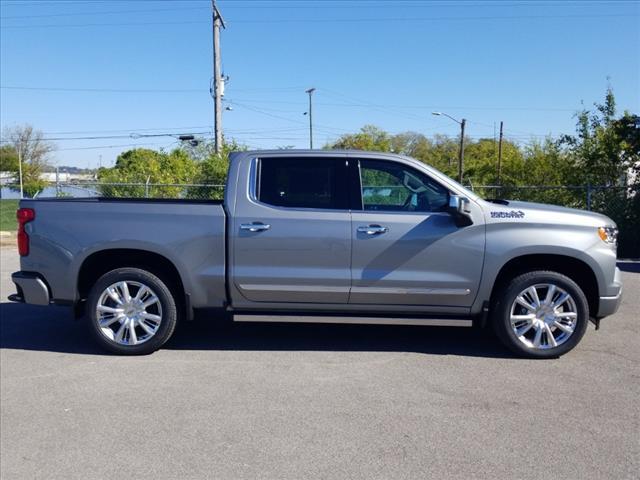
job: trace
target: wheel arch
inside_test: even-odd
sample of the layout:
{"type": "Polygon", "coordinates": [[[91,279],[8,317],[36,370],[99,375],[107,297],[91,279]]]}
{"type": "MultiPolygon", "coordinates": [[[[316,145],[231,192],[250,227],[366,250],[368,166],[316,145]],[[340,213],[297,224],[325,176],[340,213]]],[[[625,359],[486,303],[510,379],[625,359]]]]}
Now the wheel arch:
{"type": "Polygon", "coordinates": [[[192,316],[189,291],[185,288],[185,283],[178,269],[173,262],[163,255],[149,250],[130,248],[113,248],[96,251],[87,256],[82,262],[78,270],[76,288],[78,298],[82,301],[87,298],[91,288],[100,277],[106,273],[115,269],[128,267],[137,268],[148,271],[163,280],[174,296],[179,312],[184,312],[189,320],[192,316]]]}
{"type": "Polygon", "coordinates": [[[492,287],[489,304],[493,305],[497,294],[506,284],[510,280],[523,273],[538,270],[545,270],[554,271],[570,278],[581,288],[587,298],[590,314],[594,315],[598,312],[599,302],[599,289],[596,275],[592,268],[585,262],[577,258],[559,254],[527,254],[512,258],[504,264],[498,272],[492,287]]]}

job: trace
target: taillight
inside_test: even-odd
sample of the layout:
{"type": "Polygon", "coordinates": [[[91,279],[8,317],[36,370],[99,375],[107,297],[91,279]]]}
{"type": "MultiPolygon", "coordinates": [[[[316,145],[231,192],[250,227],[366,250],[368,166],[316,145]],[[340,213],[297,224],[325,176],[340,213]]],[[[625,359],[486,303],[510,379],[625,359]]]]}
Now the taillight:
{"type": "Polygon", "coordinates": [[[35,211],[30,208],[21,208],[17,210],[18,229],[17,238],[19,256],[27,256],[29,253],[29,237],[25,229],[25,224],[35,219],[35,211]]]}

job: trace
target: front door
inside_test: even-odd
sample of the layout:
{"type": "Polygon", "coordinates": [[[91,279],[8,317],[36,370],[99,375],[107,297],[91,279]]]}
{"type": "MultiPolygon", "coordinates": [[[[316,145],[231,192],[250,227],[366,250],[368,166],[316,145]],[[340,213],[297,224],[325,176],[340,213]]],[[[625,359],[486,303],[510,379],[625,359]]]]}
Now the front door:
{"type": "Polygon", "coordinates": [[[289,157],[253,159],[250,188],[246,195],[239,193],[230,233],[234,244],[232,277],[235,288],[241,297],[234,298],[235,307],[249,307],[256,302],[282,303],[347,303],[351,280],[350,270],[351,252],[351,219],[348,207],[347,176],[347,158],[289,157]]]}
{"type": "Polygon", "coordinates": [[[353,243],[352,266],[352,288],[349,302],[354,304],[409,305],[470,307],[476,295],[480,280],[484,250],[484,225],[457,226],[454,217],[446,211],[450,191],[425,173],[404,162],[376,160],[360,160],[362,209],[352,211],[352,237],[353,243]]]}

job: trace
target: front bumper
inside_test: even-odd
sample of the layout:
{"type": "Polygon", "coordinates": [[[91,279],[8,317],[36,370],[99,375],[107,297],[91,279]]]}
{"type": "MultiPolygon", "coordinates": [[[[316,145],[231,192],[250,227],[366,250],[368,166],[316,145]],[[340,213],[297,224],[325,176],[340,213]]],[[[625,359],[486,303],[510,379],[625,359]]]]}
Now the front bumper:
{"type": "Polygon", "coordinates": [[[620,269],[616,267],[614,279],[614,284],[618,291],[617,295],[611,296],[601,296],[599,299],[599,305],[598,312],[596,316],[598,318],[602,318],[616,313],[620,305],[622,298],[622,287],[621,274],[620,269]]]}
{"type": "Polygon", "coordinates": [[[37,305],[49,305],[50,299],[49,289],[43,279],[36,273],[18,271],[12,274],[12,280],[15,284],[17,289],[17,293],[9,296],[9,300],[19,302],[37,305]]]}

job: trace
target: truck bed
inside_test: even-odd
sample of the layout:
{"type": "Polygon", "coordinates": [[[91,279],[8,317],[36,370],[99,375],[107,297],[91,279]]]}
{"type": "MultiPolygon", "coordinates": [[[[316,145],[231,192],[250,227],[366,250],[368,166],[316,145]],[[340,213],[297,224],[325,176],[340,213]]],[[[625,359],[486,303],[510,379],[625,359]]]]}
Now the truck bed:
{"type": "Polygon", "coordinates": [[[19,207],[35,209],[35,220],[27,224],[26,228],[30,238],[30,255],[21,258],[21,270],[37,272],[43,277],[50,289],[51,298],[57,301],[77,301],[78,292],[77,280],[83,267],[98,252],[110,251],[112,255],[135,255],[138,250],[156,254],[170,261],[177,269],[192,306],[222,307],[226,303],[225,282],[225,246],[226,214],[221,200],[200,200],[92,197],[88,198],[55,198],[22,200],[19,207]]]}

